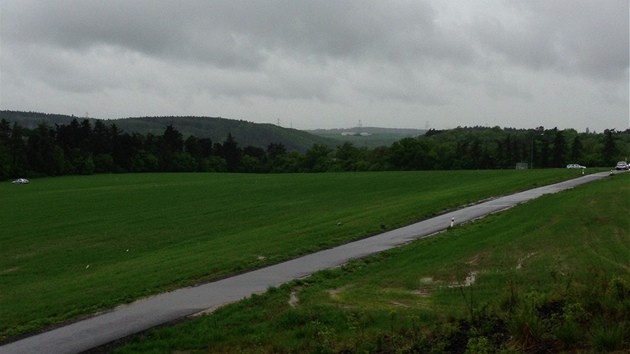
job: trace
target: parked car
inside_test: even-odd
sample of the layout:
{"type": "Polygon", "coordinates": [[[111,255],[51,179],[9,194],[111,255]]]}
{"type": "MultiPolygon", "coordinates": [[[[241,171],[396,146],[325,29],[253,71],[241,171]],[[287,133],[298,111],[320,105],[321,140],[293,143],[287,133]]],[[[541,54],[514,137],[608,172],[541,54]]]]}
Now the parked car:
{"type": "Polygon", "coordinates": [[[577,164],[569,164],[568,163],[567,168],[572,169],[583,169],[587,167],[577,164]]]}
{"type": "Polygon", "coordinates": [[[630,165],[625,161],[619,161],[616,165],[615,169],[618,170],[628,170],[630,169],[630,165]]]}
{"type": "Polygon", "coordinates": [[[12,180],[12,184],[28,184],[29,182],[30,181],[24,178],[19,178],[17,179],[13,181],[12,180]]]}

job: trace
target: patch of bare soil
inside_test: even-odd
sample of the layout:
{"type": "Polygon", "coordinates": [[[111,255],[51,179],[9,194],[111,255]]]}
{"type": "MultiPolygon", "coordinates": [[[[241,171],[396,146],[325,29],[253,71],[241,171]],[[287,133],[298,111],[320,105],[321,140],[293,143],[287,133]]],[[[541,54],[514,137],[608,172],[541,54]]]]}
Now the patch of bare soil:
{"type": "Polygon", "coordinates": [[[288,303],[292,308],[296,308],[297,307],[299,303],[299,299],[297,295],[296,291],[292,291],[289,298],[288,303]]]}

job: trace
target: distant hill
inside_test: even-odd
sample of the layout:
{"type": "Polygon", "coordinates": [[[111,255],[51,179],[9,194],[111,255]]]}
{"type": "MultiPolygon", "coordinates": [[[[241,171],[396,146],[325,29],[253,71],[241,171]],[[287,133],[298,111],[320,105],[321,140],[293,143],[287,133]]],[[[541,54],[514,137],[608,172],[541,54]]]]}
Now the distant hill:
{"type": "Polygon", "coordinates": [[[380,128],[376,127],[356,127],[345,129],[327,129],[307,130],[309,133],[329,139],[333,139],[339,142],[350,142],[357,147],[365,147],[372,148],[380,146],[389,146],[394,142],[402,139],[406,137],[417,137],[425,134],[427,130],[412,129],[380,128]]]}
{"type": "MultiPolygon", "coordinates": [[[[33,112],[9,111],[3,110],[5,111],[0,111],[0,119],[4,119],[12,123],[17,122],[20,126],[31,129],[37,127],[40,123],[44,122],[50,125],[59,124],[69,124],[73,119],[77,119],[80,121],[85,118],[73,116],[33,112]]],[[[94,121],[96,119],[89,119],[90,121],[94,121]]]]}
{"type": "MultiPolygon", "coordinates": [[[[199,138],[208,138],[215,142],[223,142],[230,132],[241,147],[250,146],[259,147],[265,149],[271,143],[282,143],[288,151],[304,152],[315,144],[322,144],[334,147],[340,143],[336,140],[294,129],[284,128],[271,124],[260,124],[239,120],[235,120],[216,117],[144,117],[126,118],[104,121],[107,126],[114,124],[124,132],[131,133],[162,135],[167,126],[171,125],[183,134],[184,138],[193,135],[199,138]]],[[[81,121],[87,118],[65,115],[31,112],[9,111],[0,111],[0,119],[4,119],[10,122],[16,122],[22,126],[31,129],[44,122],[52,126],[56,124],[68,124],[74,119],[81,121]]],[[[97,119],[88,118],[92,123],[97,119]]]]}

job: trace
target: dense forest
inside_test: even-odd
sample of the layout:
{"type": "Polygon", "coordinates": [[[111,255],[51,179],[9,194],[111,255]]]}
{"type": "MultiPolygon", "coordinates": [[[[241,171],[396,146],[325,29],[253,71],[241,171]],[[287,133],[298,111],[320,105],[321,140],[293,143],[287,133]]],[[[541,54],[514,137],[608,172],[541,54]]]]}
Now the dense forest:
{"type": "Polygon", "coordinates": [[[518,163],[527,164],[529,168],[561,168],[572,162],[590,167],[601,166],[613,166],[617,160],[626,160],[630,151],[630,129],[624,131],[606,130],[602,133],[579,133],[572,129],[564,130],[539,128],[533,129],[517,129],[493,127],[462,127],[450,130],[429,130],[426,135],[416,138],[404,138],[390,145],[375,148],[357,147],[348,142],[335,146],[315,144],[304,153],[288,150],[281,141],[271,142],[264,148],[239,145],[238,138],[230,133],[221,141],[213,141],[208,138],[186,137],[172,125],[167,126],[162,134],[126,133],[115,124],[106,125],[103,120],[73,119],[70,123],[50,125],[44,121],[35,128],[26,128],[17,123],[1,119],[0,124],[0,180],[22,177],[32,177],[104,173],[155,172],[225,172],[270,173],[405,170],[514,169],[518,163]]]}

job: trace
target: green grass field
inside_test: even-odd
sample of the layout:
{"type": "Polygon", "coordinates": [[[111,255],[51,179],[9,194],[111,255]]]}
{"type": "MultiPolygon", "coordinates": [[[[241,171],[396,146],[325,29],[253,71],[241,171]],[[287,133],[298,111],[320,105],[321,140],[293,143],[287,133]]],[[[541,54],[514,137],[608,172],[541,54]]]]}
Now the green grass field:
{"type": "Polygon", "coordinates": [[[0,229],[0,339],[40,329],[155,293],[208,280],[282,260],[420,220],[442,211],[482,199],[574,177],[577,171],[559,170],[505,171],[409,172],[260,175],[230,174],[148,174],[104,175],[35,179],[28,185],[15,186],[7,182],[0,185],[2,223],[0,229]]]}
{"type": "Polygon", "coordinates": [[[115,353],[215,353],[338,353],[474,352],[478,353],[553,352],[626,352],[630,349],[630,192],[630,172],[557,194],[547,195],[511,209],[363,260],[355,261],[339,269],[321,271],[308,279],[298,280],[176,326],[154,330],[118,349],[115,353]],[[466,278],[474,274],[475,281],[466,287],[466,278]]]}

